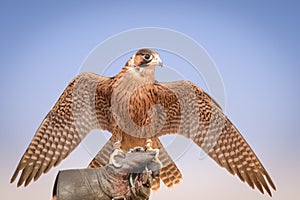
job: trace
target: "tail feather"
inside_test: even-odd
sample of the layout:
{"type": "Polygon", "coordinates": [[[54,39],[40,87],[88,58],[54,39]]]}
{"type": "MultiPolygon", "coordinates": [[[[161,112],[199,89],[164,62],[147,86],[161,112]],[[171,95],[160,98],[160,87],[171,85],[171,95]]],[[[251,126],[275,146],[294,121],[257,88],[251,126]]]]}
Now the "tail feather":
{"type": "Polygon", "coordinates": [[[88,166],[88,168],[97,168],[105,166],[109,161],[109,157],[110,155],[113,150],[113,137],[111,137],[107,142],[97,154],[93,159],[88,166]]]}
{"type": "Polygon", "coordinates": [[[159,159],[162,163],[163,167],[161,170],[160,174],[160,178],[164,183],[167,187],[172,187],[175,185],[179,184],[182,179],[182,175],[180,171],[177,167],[176,165],[163,146],[158,138],[157,138],[154,143],[156,144],[156,147],[154,148],[160,148],[159,159]]]}
{"type": "Polygon", "coordinates": [[[153,191],[158,191],[160,187],[160,177],[155,177],[157,178],[154,178],[152,182],[151,189],[153,191]]]}
{"type": "MultiPolygon", "coordinates": [[[[159,159],[162,163],[163,167],[160,173],[160,177],[153,179],[153,181],[151,189],[155,191],[159,189],[160,187],[160,179],[162,180],[164,184],[168,187],[172,187],[175,185],[179,184],[182,179],[182,175],[180,171],[161,143],[158,137],[157,139],[153,139],[153,148],[157,148],[160,149],[159,158],[159,159]]],[[[113,138],[112,136],[109,140],[98,153],[93,159],[90,163],[88,167],[91,168],[97,168],[105,166],[109,161],[109,156],[113,149],[113,138]]]]}

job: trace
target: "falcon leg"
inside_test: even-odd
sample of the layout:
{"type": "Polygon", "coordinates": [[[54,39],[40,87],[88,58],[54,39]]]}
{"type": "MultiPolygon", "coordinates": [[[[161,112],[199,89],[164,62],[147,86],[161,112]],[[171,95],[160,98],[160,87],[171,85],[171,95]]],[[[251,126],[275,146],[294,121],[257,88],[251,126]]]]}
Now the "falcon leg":
{"type": "Polygon", "coordinates": [[[117,126],[115,127],[114,127],[112,131],[113,137],[113,142],[117,142],[119,141],[120,143],[120,145],[123,139],[123,133],[121,129],[117,126]]]}

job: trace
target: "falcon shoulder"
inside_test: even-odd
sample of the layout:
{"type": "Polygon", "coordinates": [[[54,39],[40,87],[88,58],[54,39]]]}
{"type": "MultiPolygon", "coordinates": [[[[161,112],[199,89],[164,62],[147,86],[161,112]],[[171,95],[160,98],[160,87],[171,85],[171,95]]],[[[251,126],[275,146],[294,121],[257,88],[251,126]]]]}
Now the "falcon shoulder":
{"type": "Polygon", "coordinates": [[[269,175],[251,148],[231,121],[226,117],[221,108],[211,97],[200,88],[191,82],[185,81],[177,81],[179,82],[155,83],[156,103],[165,107],[165,118],[164,125],[159,132],[159,136],[167,134],[179,134],[191,139],[209,155],[214,160],[222,167],[226,168],[228,172],[239,177],[243,182],[247,182],[251,188],[257,187],[263,194],[265,189],[271,197],[271,192],[268,184],[275,190],[275,186],[269,175]]]}
{"type": "Polygon", "coordinates": [[[110,92],[109,90],[110,78],[102,77],[92,73],[84,73],[77,76],[70,82],[57,101],[40,125],[28,147],[21,159],[10,181],[14,182],[19,172],[22,172],[19,180],[17,184],[19,186],[23,184],[26,186],[30,183],[32,179],[37,180],[42,174],[47,172],[54,166],[56,166],[74,150],[85,136],[93,129],[101,129],[111,131],[110,122],[109,99],[110,92]]]}

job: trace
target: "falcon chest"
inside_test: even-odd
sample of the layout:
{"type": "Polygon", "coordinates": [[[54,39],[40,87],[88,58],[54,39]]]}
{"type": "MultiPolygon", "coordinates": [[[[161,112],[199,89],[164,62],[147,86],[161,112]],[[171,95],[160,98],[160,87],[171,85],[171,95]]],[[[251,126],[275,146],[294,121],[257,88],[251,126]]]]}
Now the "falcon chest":
{"type": "Polygon", "coordinates": [[[154,81],[154,71],[142,69],[138,71],[135,68],[127,70],[121,78],[115,83],[111,98],[111,106],[113,115],[115,120],[117,124],[125,133],[139,137],[146,134],[145,132],[149,132],[149,127],[146,126],[149,124],[151,112],[150,114],[149,112],[151,108],[154,103],[154,95],[152,90],[154,81]]]}

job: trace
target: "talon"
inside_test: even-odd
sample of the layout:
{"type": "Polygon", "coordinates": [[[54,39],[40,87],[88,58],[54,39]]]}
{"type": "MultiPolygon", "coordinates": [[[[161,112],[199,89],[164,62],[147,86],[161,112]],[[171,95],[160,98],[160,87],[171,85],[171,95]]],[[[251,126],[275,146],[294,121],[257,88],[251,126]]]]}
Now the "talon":
{"type": "Polygon", "coordinates": [[[155,156],[153,160],[156,162],[160,162],[159,157],[158,159],[159,153],[159,149],[154,149],[152,150],[156,152],[155,156]]]}
{"type": "Polygon", "coordinates": [[[146,142],[146,150],[149,151],[153,150],[152,146],[152,142],[153,143],[151,139],[147,139],[146,142]]]}
{"type": "Polygon", "coordinates": [[[119,148],[121,147],[121,143],[120,141],[116,141],[118,142],[115,142],[113,146],[114,146],[114,150],[113,151],[110,155],[109,162],[109,164],[111,164],[116,168],[120,168],[123,166],[120,163],[119,164],[115,158],[116,156],[120,156],[124,158],[125,158],[125,154],[124,151],[123,151],[119,148]]]}
{"type": "Polygon", "coordinates": [[[159,149],[153,149],[152,147],[152,143],[153,143],[151,139],[147,139],[146,142],[146,151],[154,151],[156,153],[154,158],[153,161],[158,162],[160,162],[158,158],[159,154],[159,149]]]}
{"type": "Polygon", "coordinates": [[[115,149],[117,149],[115,148],[120,149],[121,145],[121,144],[120,140],[118,140],[113,144],[113,148],[115,149]]]}

